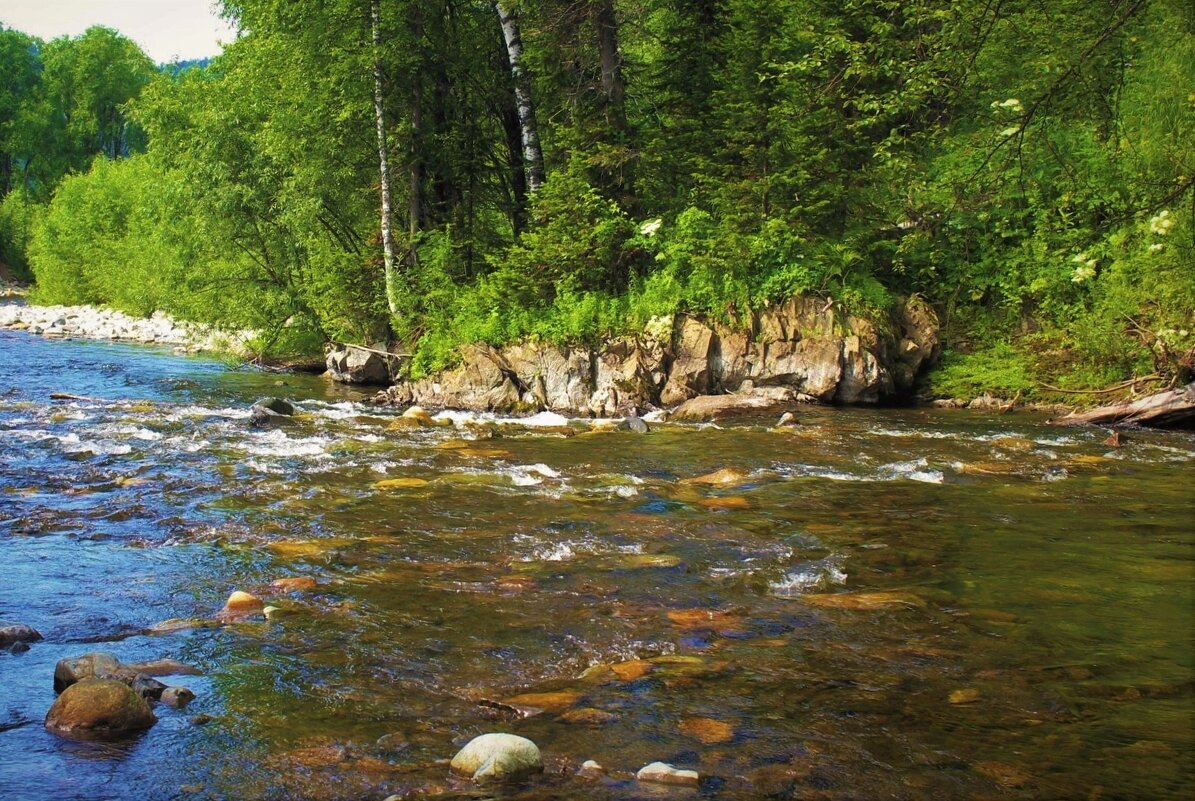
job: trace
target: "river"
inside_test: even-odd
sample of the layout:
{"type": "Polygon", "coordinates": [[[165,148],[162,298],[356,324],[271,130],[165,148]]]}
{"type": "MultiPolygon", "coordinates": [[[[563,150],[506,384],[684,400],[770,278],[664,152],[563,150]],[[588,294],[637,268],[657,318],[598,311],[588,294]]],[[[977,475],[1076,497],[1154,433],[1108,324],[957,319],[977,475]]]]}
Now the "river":
{"type": "Polygon", "coordinates": [[[269,374],[139,346],[50,340],[0,330],[0,619],[34,626],[46,637],[24,654],[0,653],[0,797],[7,799],[353,799],[415,797],[628,799],[674,797],[845,799],[1187,799],[1195,786],[1195,435],[1129,431],[1121,448],[1105,444],[1106,430],[1053,428],[1039,418],[954,411],[800,408],[800,426],[773,430],[770,418],[726,427],[660,425],[644,436],[570,420],[566,429],[463,417],[445,426],[408,428],[358,394],[311,377],[269,374]],[[198,666],[203,675],[172,679],[198,694],[186,711],[157,707],[159,722],[140,738],[112,745],[64,740],[43,729],[56,660],[98,649],[130,662],[167,657],[198,666]],[[444,762],[472,736],[489,730],[520,733],[540,745],[548,770],[532,782],[479,792],[449,775],[444,762]],[[700,772],[700,790],[656,789],[634,782],[633,771],[657,759],[700,772]],[[253,591],[281,610],[276,616],[216,626],[213,617],[233,589],[253,591]],[[253,400],[275,394],[297,403],[294,425],[254,430],[246,419],[253,400]],[[314,591],[271,592],[274,579],[314,577],[314,591]],[[606,768],[605,780],[573,776],[587,758],[606,768]],[[50,392],[70,392],[90,400],[50,401],[50,392]]]}

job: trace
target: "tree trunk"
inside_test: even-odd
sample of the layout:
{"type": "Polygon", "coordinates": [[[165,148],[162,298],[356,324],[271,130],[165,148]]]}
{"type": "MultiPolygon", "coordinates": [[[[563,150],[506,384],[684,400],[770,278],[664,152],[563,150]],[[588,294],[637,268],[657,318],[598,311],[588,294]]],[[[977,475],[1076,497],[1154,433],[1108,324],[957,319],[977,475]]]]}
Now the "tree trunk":
{"type": "MultiPolygon", "coordinates": [[[[410,85],[410,107],[411,131],[408,155],[409,159],[408,234],[407,257],[408,266],[414,266],[417,261],[417,238],[423,228],[427,213],[424,189],[424,163],[421,150],[421,142],[424,126],[423,116],[424,112],[423,72],[421,63],[408,78],[410,85]]],[[[417,2],[410,5],[411,32],[416,46],[421,48],[424,35],[422,12],[417,2]]]]}
{"type": "Polygon", "coordinates": [[[600,0],[594,4],[593,11],[599,51],[601,71],[601,82],[608,108],[613,117],[611,124],[619,128],[625,128],[625,82],[621,67],[617,22],[612,0],[600,0]]]}
{"type": "Polygon", "coordinates": [[[1181,388],[1152,394],[1133,402],[1125,401],[1079,413],[1074,413],[1054,422],[1061,424],[1121,425],[1132,424],[1170,428],[1195,426],[1195,381],[1181,388]]]}
{"type": "Polygon", "coordinates": [[[537,192],[545,180],[544,160],[539,140],[538,128],[531,93],[529,77],[522,65],[523,48],[516,15],[508,11],[504,2],[494,2],[501,24],[511,69],[520,126],[528,193],[533,194],[537,192]]]}
{"type": "Polygon", "coordinates": [[[379,17],[380,0],[371,0],[370,5],[372,41],[374,60],[373,64],[374,82],[374,107],[377,137],[381,201],[381,233],[383,249],[384,284],[388,308],[391,314],[397,314],[398,309],[395,278],[395,243],[391,225],[392,213],[391,181],[386,133],[381,56],[380,51],[381,41],[379,17]]]}

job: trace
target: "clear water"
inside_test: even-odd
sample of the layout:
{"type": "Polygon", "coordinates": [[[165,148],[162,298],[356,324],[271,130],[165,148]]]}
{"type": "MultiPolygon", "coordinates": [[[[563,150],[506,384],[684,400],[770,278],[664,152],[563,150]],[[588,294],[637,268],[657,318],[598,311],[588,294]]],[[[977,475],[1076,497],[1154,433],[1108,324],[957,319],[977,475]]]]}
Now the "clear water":
{"type": "Polygon", "coordinates": [[[768,420],[728,427],[658,426],[645,437],[570,421],[567,431],[464,418],[443,427],[393,430],[394,414],[314,378],[267,374],[132,346],[46,340],[0,331],[0,619],[32,625],[47,637],[25,654],[0,653],[0,797],[7,799],[349,799],[386,797],[653,798],[692,792],[639,786],[632,772],[656,759],[700,772],[700,795],[719,798],[1186,799],[1195,787],[1195,511],[1193,435],[1134,432],[1120,449],[1104,445],[1105,431],[1054,428],[1037,419],[953,412],[805,409],[795,430],[770,430],[768,420]],[[106,649],[127,662],[166,657],[197,665],[205,675],[176,679],[199,695],[185,712],[159,708],[160,723],[135,741],[103,745],[62,740],[42,728],[59,657],[106,649]],[[472,735],[510,730],[534,739],[545,753],[546,775],[528,783],[481,791],[449,776],[444,762],[472,735]],[[211,620],[232,589],[254,591],[288,615],[218,626],[211,620]],[[300,407],[294,426],[266,431],[248,428],[246,407],[264,395],[288,396],[300,407]],[[271,580],[306,575],[321,582],[314,592],[272,593],[271,580]],[[609,779],[594,782],[572,776],[586,758],[602,763],[609,779]],[[205,625],[147,634],[158,622],[183,618],[205,625]],[[685,481],[728,467],[724,485],[685,481]],[[49,392],[71,392],[94,400],[49,401],[49,392]],[[556,695],[508,702],[526,692],[556,695]],[[540,704],[529,718],[510,710],[540,704]]]}

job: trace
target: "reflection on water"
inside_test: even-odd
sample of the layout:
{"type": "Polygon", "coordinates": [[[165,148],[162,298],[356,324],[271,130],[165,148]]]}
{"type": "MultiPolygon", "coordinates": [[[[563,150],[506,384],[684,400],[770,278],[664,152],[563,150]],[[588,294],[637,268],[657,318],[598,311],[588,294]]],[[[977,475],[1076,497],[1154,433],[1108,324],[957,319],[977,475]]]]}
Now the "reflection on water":
{"type": "Polygon", "coordinates": [[[799,428],[660,426],[645,436],[545,416],[531,423],[443,414],[435,426],[413,426],[313,378],[264,374],[133,347],[55,342],[0,331],[0,618],[35,626],[47,637],[24,655],[0,654],[0,790],[9,798],[382,798],[390,794],[476,797],[442,765],[470,736],[495,729],[528,735],[544,750],[549,771],[535,783],[491,791],[502,798],[654,798],[630,776],[655,759],[700,771],[703,794],[723,798],[1186,798],[1191,791],[1195,737],[1191,470],[1195,441],[1190,434],[1131,433],[1120,449],[1104,445],[1105,432],[1054,428],[1033,420],[923,411],[803,410],[799,428]],[[55,660],[101,648],[128,662],[170,656],[204,669],[183,682],[199,695],[185,714],[162,708],[158,725],[138,740],[112,747],[64,742],[42,730],[55,660]],[[216,627],[210,620],[233,588],[256,592],[282,611],[275,617],[216,627]],[[255,398],[278,393],[299,402],[292,426],[250,429],[246,409],[255,398]],[[606,766],[606,782],[572,777],[586,758],[606,766]],[[314,590],[270,589],[276,578],[314,577],[314,590]],[[49,402],[56,390],[94,399],[49,402]]]}

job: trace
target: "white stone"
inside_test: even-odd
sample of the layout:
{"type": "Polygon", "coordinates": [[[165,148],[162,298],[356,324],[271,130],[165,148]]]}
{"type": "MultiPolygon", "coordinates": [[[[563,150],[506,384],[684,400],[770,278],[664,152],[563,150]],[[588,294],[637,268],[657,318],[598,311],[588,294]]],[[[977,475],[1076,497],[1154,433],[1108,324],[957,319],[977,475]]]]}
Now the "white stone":
{"type": "Polygon", "coordinates": [[[512,779],[543,771],[543,761],[538,747],[530,740],[516,735],[501,733],[490,733],[474,738],[453,758],[450,767],[456,773],[470,776],[477,782],[488,782],[512,779]]]}
{"type": "Polygon", "coordinates": [[[636,775],[636,780],[644,782],[695,787],[699,785],[699,776],[696,771],[676,768],[666,763],[660,762],[654,762],[640,769],[636,775]]]}

